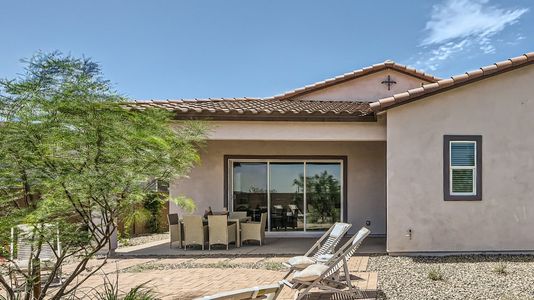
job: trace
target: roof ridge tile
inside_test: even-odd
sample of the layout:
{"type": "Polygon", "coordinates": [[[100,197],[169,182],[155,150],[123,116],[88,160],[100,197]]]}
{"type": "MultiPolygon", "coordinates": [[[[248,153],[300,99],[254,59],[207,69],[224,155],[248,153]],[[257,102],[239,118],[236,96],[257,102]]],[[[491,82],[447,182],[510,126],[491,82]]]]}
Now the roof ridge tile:
{"type": "Polygon", "coordinates": [[[470,71],[450,77],[451,78],[441,79],[434,83],[424,84],[420,87],[409,90],[405,92],[396,94],[390,97],[386,97],[370,103],[369,105],[373,111],[377,112],[382,111],[394,106],[399,105],[415,98],[419,99],[425,97],[425,95],[448,88],[453,88],[459,86],[463,83],[469,83],[476,79],[478,79],[489,76],[496,73],[502,73],[515,67],[521,67],[531,64],[534,60],[534,52],[529,52],[522,55],[505,60],[470,71]],[[410,95],[407,98],[406,94],[410,95]]]}

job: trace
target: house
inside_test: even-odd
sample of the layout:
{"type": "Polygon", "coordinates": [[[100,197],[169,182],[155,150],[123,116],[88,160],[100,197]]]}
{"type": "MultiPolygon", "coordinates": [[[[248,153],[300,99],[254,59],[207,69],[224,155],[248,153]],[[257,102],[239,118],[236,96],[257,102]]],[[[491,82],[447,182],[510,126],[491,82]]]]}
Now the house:
{"type": "Polygon", "coordinates": [[[391,61],[364,68],[272,97],[259,99],[249,98],[164,101],[144,101],[130,104],[134,108],[159,107],[174,111],[176,120],[197,119],[208,120],[212,127],[206,147],[202,153],[202,164],[194,169],[189,177],[171,184],[171,195],[188,195],[196,201],[199,213],[209,206],[216,210],[245,211],[256,220],[263,211],[268,215],[268,235],[290,237],[316,235],[336,221],[351,222],[355,231],[362,226],[370,228],[374,236],[386,236],[388,253],[395,254],[486,252],[532,252],[534,247],[534,51],[466,73],[442,79],[391,61]]]}

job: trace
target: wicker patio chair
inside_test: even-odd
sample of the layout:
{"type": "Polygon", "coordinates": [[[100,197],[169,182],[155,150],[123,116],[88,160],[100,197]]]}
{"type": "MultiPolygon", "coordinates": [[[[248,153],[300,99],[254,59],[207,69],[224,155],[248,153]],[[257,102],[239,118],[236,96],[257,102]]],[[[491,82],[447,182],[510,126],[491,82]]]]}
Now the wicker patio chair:
{"type": "Polygon", "coordinates": [[[259,241],[261,247],[265,240],[265,230],[267,215],[267,213],[262,213],[260,218],[260,222],[256,222],[246,223],[241,224],[241,243],[246,240],[254,240],[259,241]]]}
{"type": "Polygon", "coordinates": [[[247,212],[245,211],[234,211],[229,213],[229,219],[242,219],[247,218],[247,212]]]}
{"type": "Polygon", "coordinates": [[[229,248],[229,243],[236,243],[236,229],[237,227],[235,223],[228,225],[228,219],[226,215],[212,215],[208,217],[209,241],[209,250],[211,250],[211,246],[218,244],[226,245],[227,251],[229,248]]]}
{"type": "Polygon", "coordinates": [[[181,231],[178,214],[168,214],[169,234],[169,239],[170,237],[169,245],[171,249],[173,244],[173,243],[177,242],[181,243],[181,231]]]}
{"type": "Polygon", "coordinates": [[[201,245],[203,251],[204,250],[205,244],[208,237],[208,226],[203,224],[202,217],[195,215],[187,215],[183,217],[184,235],[184,249],[187,250],[187,246],[194,245],[201,245]]]}

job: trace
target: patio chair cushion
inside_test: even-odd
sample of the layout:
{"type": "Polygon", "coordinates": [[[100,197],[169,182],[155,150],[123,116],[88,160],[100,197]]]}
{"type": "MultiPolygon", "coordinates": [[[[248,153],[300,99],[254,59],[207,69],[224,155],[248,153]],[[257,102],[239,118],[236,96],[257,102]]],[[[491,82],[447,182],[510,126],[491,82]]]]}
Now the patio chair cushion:
{"type": "Polygon", "coordinates": [[[304,256],[295,256],[297,257],[293,257],[288,260],[288,264],[296,268],[303,269],[315,263],[315,261],[313,258],[304,256]]]}
{"type": "Polygon", "coordinates": [[[345,229],[349,224],[343,223],[336,223],[330,234],[331,237],[338,237],[343,234],[345,229]]]}
{"type": "Polygon", "coordinates": [[[317,257],[317,262],[325,263],[329,261],[333,256],[333,254],[322,254],[317,257]]]}
{"type": "Polygon", "coordinates": [[[300,281],[309,282],[316,280],[329,268],[329,266],[321,264],[312,264],[301,271],[297,271],[292,278],[300,281]]]}

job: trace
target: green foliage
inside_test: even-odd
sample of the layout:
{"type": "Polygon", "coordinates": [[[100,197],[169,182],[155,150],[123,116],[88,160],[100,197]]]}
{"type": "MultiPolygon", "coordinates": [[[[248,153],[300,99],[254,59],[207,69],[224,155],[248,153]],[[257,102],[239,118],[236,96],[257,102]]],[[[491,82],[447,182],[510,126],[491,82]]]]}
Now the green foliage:
{"type": "Polygon", "coordinates": [[[508,273],[507,268],[507,264],[504,262],[500,262],[493,268],[493,272],[502,275],[507,275],[508,273]]]}
{"type": "Polygon", "coordinates": [[[428,278],[432,280],[433,281],[442,281],[443,279],[443,275],[440,268],[438,267],[439,268],[434,268],[429,271],[428,274],[428,278]]]}
{"type": "Polygon", "coordinates": [[[149,228],[152,233],[156,233],[160,232],[159,219],[160,214],[166,202],[162,196],[158,193],[150,193],[145,199],[143,203],[143,208],[149,212],[150,216],[148,223],[149,228]]]}
{"type": "MultiPolygon", "coordinates": [[[[185,122],[173,124],[169,112],[155,109],[137,110],[129,109],[124,98],[114,91],[107,80],[103,80],[99,65],[88,59],[75,58],[57,53],[46,54],[40,53],[26,62],[26,73],[19,78],[0,81],[0,192],[0,242],[5,245],[9,240],[9,229],[17,224],[57,224],[60,229],[64,253],[58,260],[58,268],[62,260],[72,256],[78,258],[81,264],[103,248],[116,228],[116,220],[141,204],[151,192],[148,183],[154,180],[169,182],[173,179],[185,175],[200,159],[198,150],[202,145],[206,129],[204,124],[196,122],[185,122]]],[[[73,288],[67,286],[78,281],[84,267],[71,274],[50,298],[58,299],[73,288]]],[[[3,281],[0,274],[0,284],[6,289],[10,289],[3,281]]],[[[46,241],[47,236],[37,236],[42,241],[46,241]]],[[[190,203],[180,202],[189,207],[190,203]]],[[[48,291],[45,283],[44,292],[48,291]]]]}
{"type": "Polygon", "coordinates": [[[155,293],[150,289],[146,287],[146,283],[138,285],[132,288],[126,293],[123,295],[119,290],[118,282],[113,282],[106,280],[100,290],[95,291],[95,295],[91,297],[85,297],[95,300],[154,300],[158,299],[155,293]]]}
{"type": "MultiPolygon", "coordinates": [[[[326,171],[320,172],[322,173],[306,177],[307,202],[309,206],[309,221],[307,222],[313,223],[317,222],[322,223],[333,223],[340,219],[340,208],[339,210],[341,191],[341,184],[334,176],[326,171]]],[[[303,191],[304,181],[303,174],[299,178],[294,180],[293,185],[297,186],[303,191]]],[[[302,202],[302,195],[297,193],[296,201],[298,203],[302,202]]]]}

